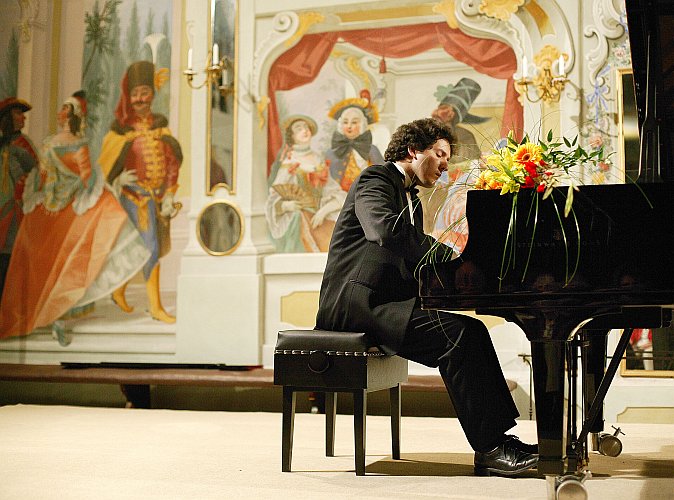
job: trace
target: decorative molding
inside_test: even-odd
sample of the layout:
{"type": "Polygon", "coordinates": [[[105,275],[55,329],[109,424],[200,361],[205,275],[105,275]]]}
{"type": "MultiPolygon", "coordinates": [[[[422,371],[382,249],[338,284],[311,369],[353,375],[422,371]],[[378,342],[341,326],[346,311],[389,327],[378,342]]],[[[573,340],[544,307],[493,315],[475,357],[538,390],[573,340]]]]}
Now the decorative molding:
{"type": "Polygon", "coordinates": [[[493,39],[501,41],[513,48],[517,58],[520,72],[523,59],[526,55],[530,59],[547,45],[552,45],[558,47],[560,51],[565,53],[567,64],[566,68],[567,72],[575,65],[575,54],[573,36],[563,11],[554,0],[539,0],[535,2],[538,18],[532,15],[532,9],[525,8],[529,5],[519,0],[494,0],[490,1],[482,0],[457,0],[455,13],[462,30],[467,33],[476,37],[493,39]],[[521,4],[523,8],[518,8],[504,20],[485,14],[485,7],[490,4],[495,15],[497,6],[512,10],[516,4],[521,4]],[[542,17],[546,20],[544,30],[540,24],[542,17]],[[538,27],[538,31],[530,29],[534,24],[538,27]]]}
{"type": "Polygon", "coordinates": [[[594,84],[601,70],[605,65],[609,55],[609,40],[613,40],[621,37],[625,32],[625,27],[621,20],[621,12],[616,9],[612,0],[595,0],[592,5],[592,19],[596,21],[596,24],[587,26],[584,30],[584,37],[589,38],[596,37],[596,46],[591,50],[587,51],[586,55],[589,69],[589,81],[594,84]]]}
{"type": "Polygon", "coordinates": [[[383,97],[384,93],[377,91],[386,87],[383,75],[379,73],[379,63],[381,58],[367,53],[360,54],[343,48],[334,48],[330,57],[334,60],[336,71],[350,82],[355,90],[367,89],[373,98],[377,97],[377,105],[380,110],[383,106],[383,97]]]}
{"type": "Polygon", "coordinates": [[[480,3],[476,0],[458,0],[455,10],[455,16],[460,26],[461,30],[468,34],[481,38],[495,39],[503,42],[510,46],[515,50],[517,58],[520,59],[524,56],[524,51],[521,33],[524,29],[516,16],[511,17],[508,21],[503,21],[486,15],[480,12],[480,3]],[[519,26],[514,26],[513,21],[518,21],[519,26]]]}
{"type": "Polygon", "coordinates": [[[524,5],[524,0],[482,0],[478,8],[478,11],[490,17],[505,21],[509,20],[512,14],[516,13],[520,6],[524,5]]]}
{"type": "Polygon", "coordinates": [[[459,24],[455,14],[455,0],[443,0],[443,1],[434,5],[432,9],[433,12],[438,14],[444,16],[449,27],[453,29],[459,29],[459,24]]]}
{"type": "Polygon", "coordinates": [[[293,35],[285,41],[285,46],[290,47],[297,43],[308,31],[313,25],[323,22],[325,20],[325,16],[317,12],[304,12],[299,15],[299,26],[293,35]]]}
{"type": "Polygon", "coordinates": [[[272,29],[264,40],[259,45],[255,52],[253,62],[253,70],[251,76],[251,96],[255,102],[260,102],[266,90],[261,88],[262,82],[267,80],[263,76],[263,71],[268,71],[271,64],[270,59],[273,54],[277,52],[281,52],[284,47],[287,49],[286,41],[290,40],[301,27],[300,17],[297,13],[290,11],[284,11],[275,15],[272,22],[272,29]]]}

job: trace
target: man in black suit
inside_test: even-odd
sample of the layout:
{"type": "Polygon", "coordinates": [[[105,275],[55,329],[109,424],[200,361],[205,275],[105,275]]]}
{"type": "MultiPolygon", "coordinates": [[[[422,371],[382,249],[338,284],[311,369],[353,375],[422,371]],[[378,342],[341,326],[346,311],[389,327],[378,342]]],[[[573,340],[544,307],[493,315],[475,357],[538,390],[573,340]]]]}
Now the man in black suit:
{"type": "Polygon", "coordinates": [[[537,446],[525,444],[504,432],[515,426],[518,413],[507,386],[487,329],[478,319],[441,311],[421,311],[415,270],[435,241],[423,233],[423,215],[414,186],[432,187],[448,165],[451,154],[450,147],[455,139],[450,128],[435,119],[425,118],[400,126],[393,135],[385,154],[386,164],[366,167],[351,186],[333,232],[321,289],[316,328],[337,331],[364,331],[375,339],[383,351],[439,369],[456,412],[469,442],[475,451],[475,473],[482,475],[514,475],[537,466],[537,446]]]}

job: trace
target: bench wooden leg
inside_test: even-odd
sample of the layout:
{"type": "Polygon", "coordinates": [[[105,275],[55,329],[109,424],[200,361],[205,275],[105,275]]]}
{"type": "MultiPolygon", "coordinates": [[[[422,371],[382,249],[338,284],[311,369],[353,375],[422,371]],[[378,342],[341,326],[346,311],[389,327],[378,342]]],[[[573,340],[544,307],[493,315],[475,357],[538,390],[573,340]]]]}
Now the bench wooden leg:
{"type": "Polygon", "coordinates": [[[392,444],[392,458],[396,460],[400,460],[400,440],[401,418],[401,408],[400,387],[400,383],[389,389],[390,401],[391,428],[392,444]]]}
{"type": "Polygon", "coordinates": [[[354,421],[354,433],[355,455],[355,467],[357,476],[361,476],[365,475],[365,448],[366,418],[367,396],[366,390],[353,391],[354,421]]]}
{"type": "Polygon", "coordinates": [[[337,393],[333,392],[325,392],[325,404],[326,426],[326,456],[334,457],[335,428],[336,420],[336,413],[337,393]]]}
{"type": "Polygon", "coordinates": [[[296,397],[295,391],[291,387],[283,386],[283,410],[282,431],[282,472],[291,472],[292,449],[293,443],[293,432],[296,397]]]}

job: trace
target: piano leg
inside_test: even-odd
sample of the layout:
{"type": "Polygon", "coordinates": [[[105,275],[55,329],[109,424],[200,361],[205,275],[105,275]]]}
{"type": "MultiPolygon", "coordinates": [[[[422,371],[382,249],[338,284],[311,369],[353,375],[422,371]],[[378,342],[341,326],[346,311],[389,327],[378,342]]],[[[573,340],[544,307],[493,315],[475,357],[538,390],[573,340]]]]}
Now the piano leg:
{"type": "Polygon", "coordinates": [[[565,473],[564,410],[565,400],[565,376],[564,372],[565,350],[564,342],[532,342],[531,346],[534,381],[534,390],[536,410],[537,430],[539,442],[539,454],[538,475],[559,475],[565,473]]]}
{"type": "Polygon", "coordinates": [[[578,399],[578,364],[580,343],[575,339],[566,343],[566,363],[568,388],[567,409],[566,449],[567,463],[567,471],[574,472],[580,469],[585,463],[585,457],[587,453],[586,447],[583,443],[579,443],[576,439],[578,432],[577,425],[578,421],[577,417],[578,399]]]}
{"type": "MultiPolygon", "coordinates": [[[[583,375],[584,418],[587,419],[588,414],[596,395],[605,371],[607,337],[608,331],[600,330],[582,330],[580,334],[582,343],[581,352],[583,375]]],[[[591,422],[588,429],[592,436],[592,450],[598,451],[598,434],[604,431],[603,407],[599,409],[593,422],[591,422]]]]}

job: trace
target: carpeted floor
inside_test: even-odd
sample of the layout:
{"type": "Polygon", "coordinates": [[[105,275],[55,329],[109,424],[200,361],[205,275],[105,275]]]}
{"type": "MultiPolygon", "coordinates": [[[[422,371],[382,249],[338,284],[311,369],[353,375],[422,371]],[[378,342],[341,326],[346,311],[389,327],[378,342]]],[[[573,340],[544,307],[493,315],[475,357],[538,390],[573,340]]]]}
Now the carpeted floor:
{"type": "MultiPolygon", "coordinates": [[[[281,415],[275,413],[211,412],[18,405],[0,407],[0,499],[165,499],[388,498],[420,499],[439,498],[464,499],[545,499],[548,491],[547,482],[534,476],[515,479],[473,477],[472,453],[455,418],[402,417],[402,461],[390,459],[389,418],[371,415],[367,421],[367,476],[357,478],[353,472],[352,417],[338,414],[335,458],[324,457],[324,415],[300,414],[296,415],[292,473],[280,472],[281,415]]],[[[585,483],[591,499],[674,499],[674,425],[624,424],[623,454],[615,459],[593,454],[589,465],[594,476],[585,483]]],[[[522,421],[513,432],[529,442],[535,439],[535,422],[522,421]]]]}

